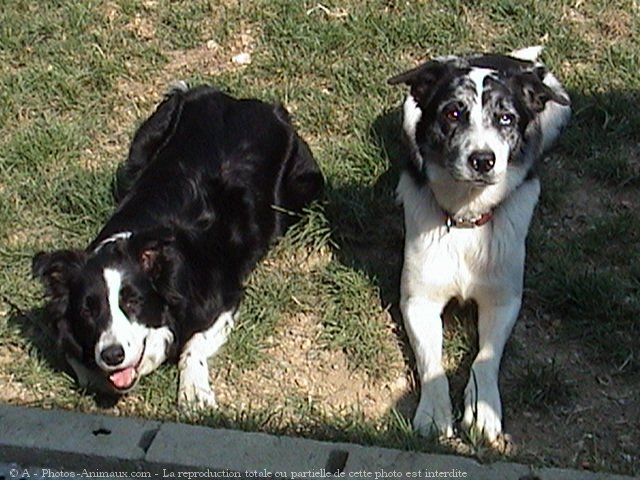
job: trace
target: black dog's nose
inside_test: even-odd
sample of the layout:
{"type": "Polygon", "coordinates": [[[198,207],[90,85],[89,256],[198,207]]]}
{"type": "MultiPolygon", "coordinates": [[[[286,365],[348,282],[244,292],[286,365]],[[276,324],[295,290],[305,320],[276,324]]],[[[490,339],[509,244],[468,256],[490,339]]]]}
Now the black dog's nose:
{"type": "Polygon", "coordinates": [[[495,154],[490,151],[477,151],[470,154],[468,162],[473,170],[479,173],[487,173],[492,170],[495,164],[495,154]]]}
{"type": "Polygon", "coordinates": [[[108,347],[103,350],[100,354],[100,356],[105,363],[110,366],[115,366],[119,365],[123,361],[125,357],[125,353],[123,348],[120,344],[116,344],[108,347]]]}

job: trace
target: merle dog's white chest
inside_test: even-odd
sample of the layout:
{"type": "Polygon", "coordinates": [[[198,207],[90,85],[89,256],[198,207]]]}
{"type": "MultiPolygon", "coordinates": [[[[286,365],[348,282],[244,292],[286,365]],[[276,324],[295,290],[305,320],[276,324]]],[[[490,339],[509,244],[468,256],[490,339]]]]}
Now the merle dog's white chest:
{"type": "Polygon", "coordinates": [[[472,299],[478,295],[495,295],[507,285],[512,285],[515,291],[521,289],[525,251],[525,239],[539,193],[539,183],[537,179],[526,182],[517,189],[494,212],[490,222],[481,226],[468,228],[448,227],[445,220],[446,216],[429,191],[429,186],[418,187],[409,176],[403,175],[398,186],[398,193],[405,210],[405,249],[402,287],[404,295],[413,290],[428,290],[427,295],[436,297],[443,302],[451,298],[472,299]]]}

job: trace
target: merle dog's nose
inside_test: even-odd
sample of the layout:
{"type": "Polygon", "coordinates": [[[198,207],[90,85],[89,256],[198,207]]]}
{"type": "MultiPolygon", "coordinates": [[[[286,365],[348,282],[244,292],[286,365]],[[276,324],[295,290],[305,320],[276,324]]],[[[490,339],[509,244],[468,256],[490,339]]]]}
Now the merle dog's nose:
{"type": "Polygon", "coordinates": [[[490,151],[475,151],[469,156],[468,161],[469,164],[473,170],[479,173],[487,173],[492,170],[495,164],[495,154],[490,151]]]}
{"type": "Polygon", "coordinates": [[[109,366],[115,366],[119,365],[123,361],[125,357],[125,353],[123,348],[120,344],[116,344],[108,347],[102,350],[100,354],[101,359],[109,366]]]}

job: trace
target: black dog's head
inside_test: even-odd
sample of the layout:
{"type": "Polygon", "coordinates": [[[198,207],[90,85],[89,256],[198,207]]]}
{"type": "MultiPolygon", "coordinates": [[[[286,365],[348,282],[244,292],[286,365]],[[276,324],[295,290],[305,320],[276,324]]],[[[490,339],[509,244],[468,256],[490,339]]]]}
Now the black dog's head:
{"type": "Polygon", "coordinates": [[[156,353],[146,351],[147,337],[152,330],[162,328],[169,329],[171,319],[167,304],[156,285],[157,280],[170,269],[164,250],[172,239],[169,234],[161,235],[156,234],[151,237],[145,234],[110,238],[91,251],[63,250],[35,255],[32,264],[33,275],[44,284],[48,314],[55,324],[58,344],[74,369],[82,386],[118,394],[125,393],[135,386],[140,376],[140,369],[146,355],[156,353]]]}

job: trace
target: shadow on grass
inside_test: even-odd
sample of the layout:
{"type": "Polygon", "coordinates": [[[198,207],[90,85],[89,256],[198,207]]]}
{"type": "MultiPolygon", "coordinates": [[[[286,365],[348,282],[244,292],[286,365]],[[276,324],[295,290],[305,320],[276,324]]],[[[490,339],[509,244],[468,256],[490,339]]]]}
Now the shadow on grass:
{"type": "Polygon", "coordinates": [[[604,365],[620,367],[623,363],[627,372],[640,373],[640,325],[637,321],[640,311],[640,196],[638,189],[640,185],[640,91],[615,91],[588,95],[570,91],[574,113],[570,126],[563,135],[549,163],[541,167],[542,197],[530,235],[526,281],[528,289],[533,292],[538,307],[560,319],[563,335],[568,339],[578,341],[589,355],[604,365]]]}
{"type": "Polygon", "coordinates": [[[617,91],[588,94],[570,91],[573,113],[569,128],[563,134],[559,143],[559,150],[566,156],[568,167],[576,173],[587,176],[609,187],[616,188],[636,187],[640,185],[640,113],[637,108],[640,103],[640,91],[617,91]]]}
{"type": "Polygon", "coordinates": [[[389,164],[390,168],[378,178],[372,187],[360,184],[341,184],[329,183],[326,194],[328,199],[326,213],[332,229],[332,240],[337,246],[336,254],[341,263],[349,267],[365,272],[380,289],[382,306],[398,305],[398,288],[402,261],[403,239],[403,224],[401,208],[395,203],[395,192],[402,152],[402,148],[393,133],[399,127],[400,113],[397,109],[385,113],[376,119],[370,130],[371,139],[378,147],[381,160],[389,164]]]}
{"type": "MultiPolygon", "coordinates": [[[[12,312],[6,321],[10,327],[17,327],[21,337],[26,339],[32,347],[31,351],[38,356],[37,360],[41,360],[50,368],[56,372],[63,372],[75,380],[75,373],[66,360],[62,351],[58,348],[55,329],[47,321],[45,309],[41,308],[25,311],[10,302],[12,312]]],[[[111,408],[117,404],[120,397],[106,394],[83,390],[74,382],[74,388],[92,397],[96,405],[100,408],[111,408]]]]}

